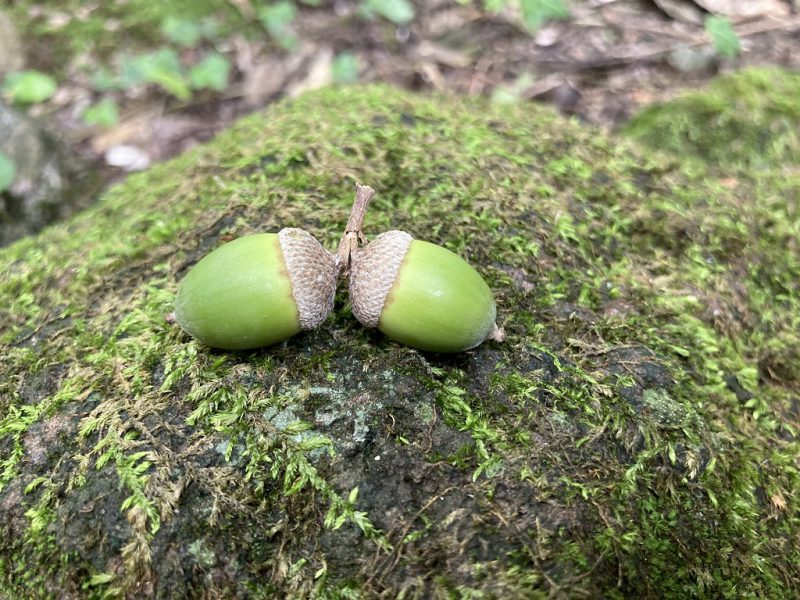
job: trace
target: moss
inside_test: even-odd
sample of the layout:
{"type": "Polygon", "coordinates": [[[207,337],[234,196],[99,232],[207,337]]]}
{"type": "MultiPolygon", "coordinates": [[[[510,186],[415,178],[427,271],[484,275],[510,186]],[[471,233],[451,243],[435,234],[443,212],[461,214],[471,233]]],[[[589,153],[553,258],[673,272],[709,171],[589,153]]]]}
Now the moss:
{"type": "Polygon", "coordinates": [[[626,133],[653,148],[695,158],[703,162],[723,166],[731,170],[741,169],[749,171],[798,162],[800,154],[800,109],[796,100],[800,92],[800,74],[778,69],[761,68],[749,70],[717,79],[708,89],[685,94],[674,100],[646,108],[625,126],[626,133]]]}
{"type": "MultiPolygon", "coordinates": [[[[540,597],[558,593],[599,597],[792,597],[800,579],[797,442],[800,307],[800,213],[792,199],[800,188],[796,171],[775,159],[768,171],[704,170],[677,157],[651,156],[536,106],[494,107],[478,100],[414,96],[383,87],[325,90],[242,120],[211,143],[127,180],[82,216],[0,251],[0,589],[9,597],[45,597],[54,593],[237,597],[540,597]],[[332,249],[345,222],[356,179],[379,190],[367,219],[368,234],[398,228],[457,251],[479,269],[494,291],[508,338],[453,357],[415,352],[360,327],[349,314],[344,289],[337,295],[337,309],[323,327],[267,349],[230,354],[203,348],[166,321],[180,277],[207,252],[237,235],[303,226],[332,249]]],[[[787,106],[763,98],[776,120],[793,118],[787,106]]]]}

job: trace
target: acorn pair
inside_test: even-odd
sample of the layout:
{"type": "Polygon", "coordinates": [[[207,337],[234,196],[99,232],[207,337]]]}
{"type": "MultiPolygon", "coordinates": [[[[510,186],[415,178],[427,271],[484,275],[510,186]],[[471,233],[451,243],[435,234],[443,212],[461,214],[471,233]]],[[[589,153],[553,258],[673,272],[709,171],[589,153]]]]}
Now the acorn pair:
{"type": "Polygon", "coordinates": [[[317,328],[331,313],[339,274],[344,271],[349,278],[349,292],[354,315],[365,326],[378,329],[391,338],[411,347],[434,352],[458,352],[472,348],[489,339],[502,339],[502,331],[495,325],[496,309],[491,290],[475,269],[457,255],[440,246],[419,240],[402,231],[391,231],[381,234],[365,247],[361,226],[368,202],[375,193],[370,187],[359,185],[350,218],[337,254],[330,253],[310,234],[301,229],[287,228],[278,232],[245,236],[217,248],[195,265],[182,281],[175,301],[175,319],[184,330],[208,346],[231,350],[251,349],[280,342],[301,331],[317,328]]]}

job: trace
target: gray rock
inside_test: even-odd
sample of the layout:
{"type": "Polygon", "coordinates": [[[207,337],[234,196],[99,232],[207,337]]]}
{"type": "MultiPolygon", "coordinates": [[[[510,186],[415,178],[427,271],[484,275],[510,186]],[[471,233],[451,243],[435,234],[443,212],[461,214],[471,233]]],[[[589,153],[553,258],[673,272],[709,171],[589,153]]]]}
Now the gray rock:
{"type": "Polygon", "coordinates": [[[64,151],[36,122],[19,112],[0,102],[0,153],[11,159],[16,168],[16,175],[11,187],[0,194],[0,246],[5,245],[18,238],[36,232],[48,224],[65,217],[74,212],[73,197],[65,192],[67,181],[73,171],[64,151]]]}

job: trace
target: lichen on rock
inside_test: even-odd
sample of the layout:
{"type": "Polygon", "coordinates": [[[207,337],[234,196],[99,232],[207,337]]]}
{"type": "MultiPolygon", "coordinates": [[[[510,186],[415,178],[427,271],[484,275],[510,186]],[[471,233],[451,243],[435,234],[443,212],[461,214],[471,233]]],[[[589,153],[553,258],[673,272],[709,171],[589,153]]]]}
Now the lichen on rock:
{"type": "Polygon", "coordinates": [[[778,176],[700,169],[677,156],[649,156],[646,151],[532,105],[494,107],[481,100],[415,96],[381,86],[319,91],[245,119],[207,145],[125,181],[85,213],[0,251],[0,590],[7,597],[398,597],[667,597],[792,597],[800,580],[797,438],[800,275],[798,194],[800,173],[789,167],[778,176]],[[332,250],[346,220],[355,180],[378,190],[364,228],[369,236],[394,228],[445,246],[467,258],[492,286],[507,338],[455,356],[428,355],[400,346],[357,324],[340,288],[333,315],[320,328],[261,351],[227,353],[204,348],[166,321],[178,282],[191,265],[220,244],[239,235],[302,226],[332,250]]]}

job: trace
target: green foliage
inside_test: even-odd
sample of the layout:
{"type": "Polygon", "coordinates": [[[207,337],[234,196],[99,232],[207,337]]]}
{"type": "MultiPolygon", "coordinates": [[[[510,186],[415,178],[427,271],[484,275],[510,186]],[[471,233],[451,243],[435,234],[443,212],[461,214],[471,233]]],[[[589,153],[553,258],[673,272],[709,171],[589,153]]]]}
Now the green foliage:
{"type": "Polygon", "coordinates": [[[518,5],[522,15],[522,19],[526,26],[532,31],[536,31],[546,22],[552,20],[559,20],[568,18],[570,14],[569,8],[564,0],[484,0],[484,5],[485,9],[491,12],[498,12],[511,3],[518,5]]]}
{"type": "Polygon", "coordinates": [[[185,101],[191,97],[191,91],[183,68],[176,52],[168,47],[135,57],[129,64],[125,76],[126,85],[134,85],[140,81],[156,84],[179,99],[185,101]]]}
{"type": "Polygon", "coordinates": [[[710,36],[715,49],[718,54],[726,58],[734,58],[739,54],[741,47],[740,41],[730,21],[727,17],[716,15],[709,15],[705,21],[705,29],[710,36]]]}
{"type": "Polygon", "coordinates": [[[189,72],[189,77],[191,84],[194,89],[202,89],[206,88],[221,92],[227,88],[231,66],[229,61],[222,55],[216,52],[212,52],[204,57],[199,63],[191,68],[189,72]]]}
{"type": "Polygon", "coordinates": [[[413,5],[407,0],[363,0],[361,4],[361,11],[368,17],[375,15],[382,17],[398,25],[406,24],[412,21],[415,15],[415,11],[413,5]]]}
{"type": "Polygon", "coordinates": [[[2,89],[3,94],[11,101],[16,103],[29,104],[42,102],[53,96],[57,89],[57,84],[54,78],[44,73],[34,70],[27,70],[25,71],[9,73],[6,77],[2,89]]]}
{"type": "Polygon", "coordinates": [[[97,103],[87,108],[83,115],[84,122],[88,125],[98,125],[104,127],[110,127],[116,124],[119,120],[119,108],[115,100],[111,98],[104,98],[97,103]]]}
{"type": "Polygon", "coordinates": [[[4,154],[0,153],[0,193],[9,188],[12,184],[16,175],[16,167],[13,161],[4,154]]]}
{"type": "Polygon", "coordinates": [[[358,80],[360,67],[358,59],[353,53],[345,51],[340,53],[334,58],[331,69],[334,83],[341,84],[353,83],[358,80]]]}
{"type": "Polygon", "coordinates": [[[261,7],[258,11],[258,17],[265,29],[278,44],[285,49],[290,50],[294,49],[297,45],[298,41],[297,36],[292,26],[296,13],[296,6],[289,0],[281,0],[281,1],[261,7]]]}
{"type": "Polygon", "coordinates": [[[121,78],[118,76],[108,68],[103,66],[101,66],[93,72],[91,78],[91,85],[96,91],[105,92],[122,88],[121,78]]]}
{"type": "Polygon", "coordinates": [[[569,9],[563,0],[518,0],[521,8],[524,22],[531,30],[536,31],[546,22],[550,20],[556,20],[568,18],[570,14],[569,9]]]}
{"type": "Polygon", "coordinates": [[[180,46],[191,48],[196,46],[202,39],[213,39],[218,33],[218,25],[214,20],[207,18],[201,21],[193,20],[170,15],[162,23],[161,30],[167,40],[180,46]]]}

